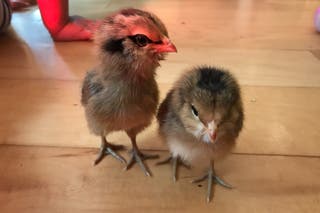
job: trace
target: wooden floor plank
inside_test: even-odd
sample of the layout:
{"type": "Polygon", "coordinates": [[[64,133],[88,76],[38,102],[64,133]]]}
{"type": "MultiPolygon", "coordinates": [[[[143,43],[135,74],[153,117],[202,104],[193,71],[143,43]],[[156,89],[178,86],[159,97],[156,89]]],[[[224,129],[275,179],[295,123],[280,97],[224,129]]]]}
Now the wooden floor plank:
{"type": "MultiPolygon", "coordinates": [[[[78,82],[37,80],[32,81],[16,80],[0,80],[0,109],[1,113],[0,144],[14,144],[50,146],[85,147],[98,147],[99,139],[89,134],[84,116],[83,108],[80,104],[80,86],[78,82]]],[[[243,86],[243,93],[245,112],[246,117],[244,130],[241,135],[235,152],[244,153],[260,153],[298,155],[315,155],[320,156],[320,152],[318,140],[320,136],[320,121],[317,117],[320,113],[320,88],[256,87],[243,86]]],[[[157,125],[155,121],[152,126],[138,136],[139,145],[148,149],[165,149],[157,134],[157,125]]],[[[108,138],[113,142],[129,145],[130,141],[124,133],[115,133],[108,138]]],[[[162,99],[171,86],[167,84],[160,84],[162,99]]]]}
{"type": "MultiPolygon", "coordinates": [[[[320,61],[309,51],[260,50],[240,49],[222,49],[202,47],[178,47],[179,53],[170,55],[158,70],[158,81],[161,83],[172,83],[187,69],[194,66],[205,64],[223,67],[231,70],[236,76],[241,84],[250,85],[279,86],[320,87],[320,61]]],[[[0,59],[0,63],[2,67],[0,74],[0,78],[8,79],[40,79],[81,80],[87,71],[94,67],[95,61],[94,47],[93,43],[57,43],[54,47],[52,44],[45,48],[41,47],[29,48],[18,42],[4,39],[5,43],[3,47],[7,52],[0,59]]]]}
{"type": "Polygon", "coordinates": [[[208,47],[198,48],[194,47],[192,48],[180,48],[178,54],[170,55],[167,61],[162,65],[160,70],[158,70],[158,81],[161,83],[173,83],[185,70],[195,66],[204,65],[210,65],[225,68],[231,71],[237,78],[242,85],[259,86],[280,86],[303,87],[320,87],[320,62],[313,54],[308,51],[294,51],[272,50],[229,49],[207,48],[208,47]]]}
{"type": "MultiPolygon", "coordinates": [[[[145,177],[137,166],[126,172],[122,171],[122,165],[113,159],[107,158],[99,165],[95,167],[91,165],[94,154],[91,149],[45,148],[30,147],[0,146],[0,204],[2,213],[22,212],[51,212],[151,212],[263,212],[288,212],[293,213],[308,212],[312,213],[320,211],[320,184],[318,180],[320,173],[320,158],[307,158],[233,155],[223,162],[217,164],[217,172],[237,188],[228,190],[215,186],[213,202],[206,205],[205,198],[206,183],[201,183],[202,187],[189,183],[198,174],[187,170],[181,170],[178,182],[174,184],[170,179],[171,171],[169,165],[165,166],[155,167],[153,162],[148,162],[154,174],[153,178],[145,177]]],[[[162,153],[163,157],[167,153],[162,153]]]]}
{"type": "MultiPolygon", "coordinates": [[[[313,12],[318,5],[313,1],[296,1],[289,6],[278,1],[262,2],[256,1],[252,2],[242,1],[239,5],[225,1],[201,1],[194,10],[193,1],[173,1],[149,2],[139,1],[120,3],[94,0],[96,1],[81,1],[81,5],[76,1],[71,1],[71,12],[94,18],[102,18],[104,14],[124,6],[133,6],[149,9],[159,14],[168,26],[172,39],[178,48],[179,52],[171,55],[159,71],[159,81],[165,83],[172,83],[187,67],[199,64],[214,64],[232,69],[236,74],[242,84],[251,85],[320,87],[320,61],[308,51],[320,49],[320,36],[314,32],[312,24],[313,12]],[[298,21],[292,21],[299,17],[298,21]]],[[[70,80],[78,80],[82,78],[85,72],[93,66],[95,60],[93,42],[53,42],[42,23],[39,11],[35,7],[29,11],[14,14],[12,24],[13,28],[8,35],[0,37],[1,46],[0,59],[1,68],[0,77],[18,79],[29,78],[40,79],[44,78],[70,80]]]]}
{"type": "MultiPolygon", "coordinates": [[[[162,1],[146,1],[140,0],[116,2],[118,1],[84,0],[70,0],[70,14],[77,14],[86,17],[99,19],[111,12],[120,8],[127,7],[135,7],[152,11],[158,15],[166,24],[169,30],[171,36],[177,43],[177,47],[196,46],[239,48],[280,49],[303,50],[320,48],[319,36],[316,32],[313,25],[313,19],[314,13],[319,4],[317,1],[309,0],[291,0],[279,1],[275,0],[267,1],[239,1],[203,0],[195,5],[194,0],[183,1],[179,0],[172,1],[168,0],[162,1]]],[[[36,7],[30,11],[14,14],[13,19],[13,23],[14,29],[22,35],[22,39],[28,42],[34,42],[39,41],[48,42],[48,34],[45,30],[42,24],[39,12],[36,7]],[[32,33],[26,29],[33,29],[32,33]],[[29,21],[31,16],[33,21],[29,21]]]]}

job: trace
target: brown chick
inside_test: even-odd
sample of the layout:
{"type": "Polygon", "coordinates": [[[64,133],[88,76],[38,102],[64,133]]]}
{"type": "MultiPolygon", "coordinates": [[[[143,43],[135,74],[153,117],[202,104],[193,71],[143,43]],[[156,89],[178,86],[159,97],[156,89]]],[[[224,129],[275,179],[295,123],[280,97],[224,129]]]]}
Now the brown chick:
{"type": "Polygon", "coordinates": [[[214,67],[202,66],[193,69],[184,74],[175,84],[160,106],[157,117],[159,124],[159,132],[168,145],[172,158],[158,163],[161,164],[167,162],[172,161],[173,165],[173,179],[176,180],[177,163],[180,161],[193,166],[201,166],[207,168],[207,173],[202,177],[193,182],[199,182],[208,178],[208,186],[207,201],[209,202],[211,198],[212,189],[212,180],[225,187],[232,188],[231,186],[215,175],[214,166],[214,161],[220,159],[231,151],[242,128],[244,116],[239,85],[234,77],[228,72],[214,67]]]}
{"type": "Polygon", "coordinates": [[[94,164],[98,164],[106,155],[111,155],[122,162],[126,163],[125,159],[115,152],[124,146],[114,145],[107,141],[106,136],[110,133],[116,131],[125,131],[131,140],[132,144],[131,158],[125,169],[129,168],[136,162],[138,162],[145,174],[150,177],[150,173],[142,161],[148,158],[152,158],[156,156],[142,154],[138,148],[136,142],[136,135],[150,125],[152,119],[156,112],[158,101],[158,88],[155,79],[155,72],[160,60],[164,59],[165,53],[170,52],[176,52],[176,48],[169,39],[167,29],[158,17],[148,12],[136,9],[129,8],[118,11],[105,18],[98,29],[95,36],[95,41],[97,45],[99,54],[99,64],[91,71],[86,74],[82,87],[82,94],[81,101],[84,108],[89,129],[94,134],[101,137],[101,150],[94,164]]]}

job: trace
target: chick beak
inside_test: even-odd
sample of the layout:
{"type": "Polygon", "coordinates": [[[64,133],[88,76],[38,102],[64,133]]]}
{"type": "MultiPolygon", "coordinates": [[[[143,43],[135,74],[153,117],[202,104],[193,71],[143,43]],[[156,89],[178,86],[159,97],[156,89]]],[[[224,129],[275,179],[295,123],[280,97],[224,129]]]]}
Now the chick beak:
{"type": "Polygon", "coordinates": [[[168,39],[164,39],[161,44],[158,44],[154,46],[154,49],[156,53],[164,53],[173,52],[177,52],[177,50],[174,44],[168,39]]]}
{"type": "Polygon", "coordinates": [[[211,139],[214,143],[215,142],[217,135],[217,131],[214,131],[214,132],[210,134],[211,139]]]}
{"type": "Polygon", "coordinates": [[[214,143],[216,139],[217,135],[217,127],[214,121],[213,121],[209,123],[208,124],[209,135],[212,143],[214,143]]]}

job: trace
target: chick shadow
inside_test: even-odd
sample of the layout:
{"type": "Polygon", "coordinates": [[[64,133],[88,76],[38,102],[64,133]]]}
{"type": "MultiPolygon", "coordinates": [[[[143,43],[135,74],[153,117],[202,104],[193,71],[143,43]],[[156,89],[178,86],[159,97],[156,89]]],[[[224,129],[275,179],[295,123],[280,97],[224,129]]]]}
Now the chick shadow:
{"type": "Polygon", "coordinates": [[[35,65],[35,61],[33,55],[33,51],[25,41],[16,32],[12,26],[7,31],[0,35],[0,42],[1,46],[0,51],[1,57],[0,61],[1,65],[0,73],[0,77],[5,78],[19,79],[27,77],[34,77],[41,74],[39,70],[35,65]],[[10,68],[14,68],[14,70],[9,72],[7,69],[12,69],[10,68]],[[29,70],[32,68],[33,76],[29,70]]]}
{"type": "Polygon", "coordinates": [[[0,51],[1,56],[0,61],[1,66],[0,73],[0,78],[3,89],[0,92],[2,103],[0,104],[3,115],[3,121],[6,125],[4,130],[1,133],[1,144],[26,144],[26,141],[19,141],[23,139],[23,135],[32,121],[34,116],[40,113],[41,105],[46,103],[41,102],[41,98],[34,98],[34,96],[40,94],[44,97],[47,96],[47,91],[38,86],[36,79],[43,79],[43,74],[38,66],[33,50],[24,39],[17,34],[13,27],[10,27],[6,32],[0,35],[0,42],[1,46],[0,51]]]}
{"type": "MultiPolygon", "coordinates": [[[[41,73],[37,66],[32,49],[28,44],[24,37],[19,28],[25,29],[26,32],[30,30],[30,34],[35,33],[22,23],[26,22],[20,14],[13,13],[12,17],[11,24],[7,30],[0,34],[0,42],[1,46],[0,51],[0,77],[2,89],[0,91],[1,102],[0,107],[2,115],[1,121],[4,125],[0,136],[1,139],[0,144],[20,144],[25,142],[19,141],[16,139],[21,137],[18,135],[23,131],[24,128],[28,126],[28,121],[32,120],[33,114],[38,112],[29,107],[31,101],[27,99],[32,95],[30,92],[30,88],[24,86],[27,80],[40,77],[41,73]]],[[[33,107],[39,105],[39,99],[34,99],[32,101],[33,107]]],[[[16,159],[11,158],[11,161],[16,159]]]]}

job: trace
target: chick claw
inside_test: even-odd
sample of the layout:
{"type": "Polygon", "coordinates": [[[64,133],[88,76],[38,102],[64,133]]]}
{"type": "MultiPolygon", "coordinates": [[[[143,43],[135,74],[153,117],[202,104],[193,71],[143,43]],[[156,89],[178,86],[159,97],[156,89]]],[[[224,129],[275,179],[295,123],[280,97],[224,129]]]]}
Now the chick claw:
{"type": "Polygon", "coordinates": [[[177,168],[180,164],[187,168],[188,169],[190,169],[190,165],[185,164],[180,158],[180,157],[176,156],[178,157],[176,157],[171,156],[166,159],[162,161],[157,162],[156,165],[161,165],[169,163],[172,163],[172,170],[173,174],[172,179],[173,177],[173,182],[176,182],[177,180],[177,168]]]}
{"type": "Polygon", "coordinates": [[[115,150],[120,150],[124,149],[124,146],[122,145],[115,145],[108,143],[102,143],[100,148],[100,152],[99,152],[98,156],[94,162],[94,165],[96,165],[101,162],[104,157],[110,154],[112,156],[121,162],[125,164],[126,164],[126,160],[121,156],[116,153],[115,150]]]}
{"type": "Polygon", "coordinates": [[[126,170],[130,169],[134,164],[134,163],[138,163],[143,171],[145,175],[150,177],[151,175],[150,171],[149,170],[146,165],[145,165],[143,161],[149,159],[155,159],[159,157],[158,155],[145,154],[141,153],[138,149],[133,148],[130,152],[131,152],[131,157],[125,169],[126,170]]]}
{"type": "Polygon", "coordinates": [[[198,183],[203,181],[207,179],[208,179],[207,197],[207,202],[208,204],[211,200],[212,196],[212,180],[216,181],[214,182],[224,187],[229,189],[233,189],[233,186],[232,186],[217,176],[216,175],[214,169],[210,167],[208,173],[201,177],[192,181],[192,183],[198,183]]]}

